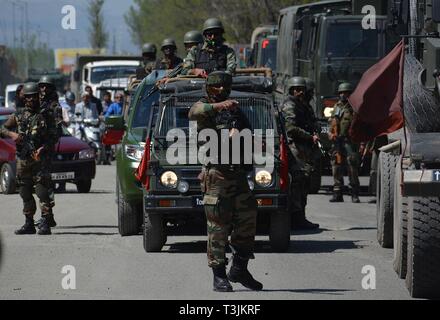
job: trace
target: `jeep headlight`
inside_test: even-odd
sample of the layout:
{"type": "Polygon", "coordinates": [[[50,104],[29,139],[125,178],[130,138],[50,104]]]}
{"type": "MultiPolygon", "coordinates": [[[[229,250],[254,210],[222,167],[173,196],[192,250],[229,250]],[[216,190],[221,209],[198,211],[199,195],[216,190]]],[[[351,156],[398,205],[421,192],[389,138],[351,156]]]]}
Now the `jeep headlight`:
{"type": "Polygon", "coordinates": [[[171,171],[167,171],[161,175],[160,182],[161,180],[162,185],[168,188],[174,189],[177,188],[178,183],[178,179],[177,175],[173,172],[171,171]]]}
{"type": "Polygon", "coordinates": [[[81,150],[78,155],[78,157],[80,160],[93,159],[95,158],[95,153],[94,149],[84,149],[86,150],[81,150]]]}
{"type": "Polygon", "coordinates": [[[145,148],[139,145],[126,145],[125,148],[125,153],[128,158],[132,160],[140,162],[142,159],[144,152],[145,148]]]}
{"type": "Polygon", "coordinates": [[[269,172],[265,170],[260,170],[262,171],[258,171],[255,176],[255,180],[258,185],[262,187],[269,187],[272,183],[272,176],[269,172]]]}

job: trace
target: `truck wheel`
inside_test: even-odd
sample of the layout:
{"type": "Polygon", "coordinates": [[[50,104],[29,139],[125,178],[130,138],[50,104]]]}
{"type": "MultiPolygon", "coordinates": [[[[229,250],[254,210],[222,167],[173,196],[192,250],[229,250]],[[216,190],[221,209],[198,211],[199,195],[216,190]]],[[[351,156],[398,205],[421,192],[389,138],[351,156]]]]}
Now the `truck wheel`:
{"type": "Polygon", "coordinates": [[[91,189],[92,181],[93,180],[89,179],[87,180],[80,180],[76,182],[76,185],[78,193],[89,193],[91,189]]]}
{"type": "Polygon", "coordinates": [[[402,196],[401,191],[401,165],[400,158],[396,167],[396,171],[394,193],[394,258],[393,265],[394,269],[398,275],[401,279],[405,279],[407,270],[407,228],[408,206],[408,198],[402,196]]]}
{"type": "Polygon", "coordinates": [[[282,211],[280,212],[275,212],[271,213],[270,220],[269,238],[272,249],[275,252],[285,252],[288,250],[290,242],[291,218],[290,213],[282,211]]]}
{"type": "Polygon", "coordinates": [[[404,94],[404,103],[405,121],[411,132],[417,132],[421,133],[430,132],[440,132],[440,117],[438,117],[438,112],[439,100],[434,96],[432,92],[428,90],[419,83],[418,79],[420,74],[424,68],[416,58],[410,54],[405,55],[405,61],[404,94]]]}
{"type": "Polygon", "coordinates": [[[118,226],[119,232],[121,236],[128,236],[137,235],[140,229],[139,224],[139,206],[132,203],[126,201],[120,191],[120,184],[117,180],[117,186],[116,190],[118,209],[118,226]]]}
{"type": "Polygon", "coordinates": [[[162,214],[152,214],[146,211],[144,213],[144,225],[143,238],[144,248],[147,253],[154,252],[160,252],[162,249],[166,242],[165,228],[162,214]]]}
{"type": "Polygon", "coordinates": [[[1,166],[0,179],[0,188],[2,193],[6,195],[11,194],[16,192],[16,186],[15,173],[12,167],[9,163],[4,163],[2,167],[1,166]]]}
{"type": "Polygon", "coordinates": [[[412,297],[417,298],[440,298],[440,198],[411,198],[409,202],[408,231],[408,261],[406,283],[412,297]]]}
{"type": "Polygon", "coordinates": [[[396,163],[399,157],[390,153],[380,153],[378,169],[377,190],[377,236],[379,244],[384,248],[393,248],[393,231],[394,183],[396,163]]]}

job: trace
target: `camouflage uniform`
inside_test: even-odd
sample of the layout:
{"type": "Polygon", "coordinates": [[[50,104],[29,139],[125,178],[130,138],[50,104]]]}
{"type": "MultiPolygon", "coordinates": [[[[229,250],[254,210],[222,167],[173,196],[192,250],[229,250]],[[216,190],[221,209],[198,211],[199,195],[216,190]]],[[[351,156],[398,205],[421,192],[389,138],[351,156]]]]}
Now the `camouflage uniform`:
{"type": "Polygon", "coordinates": [[[334,182],[334,189],[335,199],[341,200],[342,192],[342,188],[344,184],[343,166],[348,165],[348,174],[352,191],[352,195],[356,198],[358,197],[360,185],[359,178],[359,168],[360,162],[359,149],[358,145],[350,141],[349,132],[353,119],[353,115],[354,111],[348,101],[344,102],[340,100],[335,106],[330,119],[331,125],[330,133],[333,141],[332,156],[332,163],[334,182]]]}
{"type": "Polygon", "coordinates": [[[315,150],[313,136],[318,126],[316,118],[311,107],[302,101],[289,96],[289,98],[282,103],[282,111],[284,116],[286,132],[289,140],[289,147],[294,158],[290,163],[289,169],[292,176],[292,183],[291,185],[293,224],[305,220],[305,210],[307,203],[307,197],[310,184],[310,176],[313,169],[313,165],[315,150]]]}
{"type": "MultiPolygon", "coordinates": [[[[253,258],[254,243],[256,228],[257,205],[256,200],[249,188],[246,170],[240,166],[218,165],[206,164],[201,175],[201,186],[204,197],[205,210],[208,226],[208,246],[207,250],[209,266],[213,268],[227,264],[225,249],[228,242],[229,235],[231,235],[230,245],[243,257],[248,258],[253,258]]],[[[216,117],[216,113],[208,100],[202,100],[197,103],[191,108],[189,116],[191,120],[197,121],[199,130],[209,128],[217,130],[216,117]]]]}
{"type": "Polygon", "coordinates": [[[198,69],[204,69],[208,74],[216,70],[221,71],[225,71],[233,74],[237,67],[236,56],[235,51],[231,48],[225,45],[215,48],[209,47],[207,43],[192,48],[185,59],[182,74],[185,75],[189,74],[190,70],[197,68],[198,69]]]}
{"type": "Polygon", "coordinates": [[[159,70],[170,70],[175,69],[178,65],[182,63],[183,61],[180,57],[174,56],[173,56],[172,60],[170,60],[165,57],[160,60],[157,61],[154,69],[159,70]]]}

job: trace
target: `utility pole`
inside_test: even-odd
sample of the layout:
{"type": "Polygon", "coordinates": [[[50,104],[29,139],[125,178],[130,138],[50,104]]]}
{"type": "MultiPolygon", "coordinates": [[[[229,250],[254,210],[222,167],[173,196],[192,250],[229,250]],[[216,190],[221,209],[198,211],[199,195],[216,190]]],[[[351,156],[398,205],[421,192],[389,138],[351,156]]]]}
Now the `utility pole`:
{"type": "Polygon", "coordinates": [[[12,12],[13,28],[13,47],[15,50],[16,46],[16,32],[15,15],[15,6],[16,6],[15,2],[12,2],[12,12]]]}

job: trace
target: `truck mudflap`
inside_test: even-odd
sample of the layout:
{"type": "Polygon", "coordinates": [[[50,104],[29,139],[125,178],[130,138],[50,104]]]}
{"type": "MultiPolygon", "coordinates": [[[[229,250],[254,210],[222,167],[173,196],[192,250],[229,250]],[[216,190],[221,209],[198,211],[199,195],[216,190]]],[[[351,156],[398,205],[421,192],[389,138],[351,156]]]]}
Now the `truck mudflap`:
{"type": "Polygon", "coordinates": [[[431,170],[403,170],[403,197],[440,197],[440,170],[433,169],[431,170]]]}

